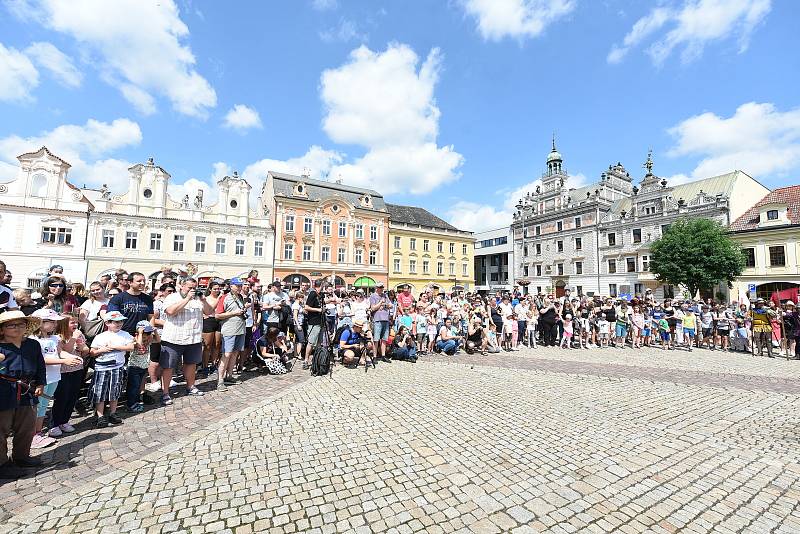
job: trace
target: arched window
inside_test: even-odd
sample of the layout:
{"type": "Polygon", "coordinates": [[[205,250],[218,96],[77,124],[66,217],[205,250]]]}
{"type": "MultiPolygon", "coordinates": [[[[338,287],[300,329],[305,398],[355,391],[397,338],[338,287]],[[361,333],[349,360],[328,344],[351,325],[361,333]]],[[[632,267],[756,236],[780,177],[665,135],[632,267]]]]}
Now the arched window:
{"type": "Polygon", "coordinates": [[[31,196],[44,198],[47,197],[47,187],[48,183],[47,178],[44,174],[38,173],[33,176],[31,180],[31,184],[30,193],[31,196]]]}

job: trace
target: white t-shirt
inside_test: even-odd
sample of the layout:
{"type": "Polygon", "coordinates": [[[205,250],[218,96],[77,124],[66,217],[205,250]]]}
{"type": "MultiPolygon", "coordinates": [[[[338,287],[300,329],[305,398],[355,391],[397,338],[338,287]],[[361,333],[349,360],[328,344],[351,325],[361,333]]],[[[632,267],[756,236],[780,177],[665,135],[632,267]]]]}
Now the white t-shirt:
{"type": "MultiPolygon", "coordinates": [[[[168,315],[165,310],[161,318],[164,322],[162,340],[171,343],[179,345],[186,345],[202,343],[202,329],[203,305],[201,301],[197,299],[193,299],[188,302],[184,308],[174,315],[168,315]]],[[[175,292],[166,297],[163,302],[164,310],[183,301],[184,297],[179,292],[175,292]]]]}
{"type": "Polygon", "coordinates": [[[284,300],[283,296],[279,293],[277,294],[270,291],[262,297],[262,306],[268,313],[268,317],[262,321],[269,323],[277,323],[280,321],[279,310],[271,309],[266,309],[277,304],[282,304],[284,300]]]}
{"type": "Polygon", "coordinates": [[[18,305],[14,297],[11,289],[3,285],[0,285],[0,312],[4,311],[9,308],[11,309],[18,308],[18,305]]]}
{"type": "MultiPolygon", "coordinates": [[[[96,348],[113,346],[117,347],[133,343],[134,339],[129,333],[122,330],[118,332],[105,331],[96,336],[92,343],[92,348],[96,348]]],[[[113,370],[123,367],[125,363],[125,351],[117,350],[105,353],[96,356],[95,367],[97,371],[113,370]]]]}
{"type": "Polygon", "coordinates": [[[292,303],[291,308],[294,314],[295,310],[297,312],[296,317],[297,317],[296,322],[297,326],[300,327],[304,324],[304,309],[302,304],[298,298],[292,303]]]}
{"type": "Polygon", "coordinates": [[[505,304],[501,303],[499,306],[502,319],[503,323],[509,323],[514,320],[509,317],[509,316],[513,315],[513,307],[509,304],[505,304]]]}
{"type": "Polygon", "coordinates": [[[87,320],[91,321],[97,319],[104,306],[106,308],[107,308],[109,300],[107,299],[104,301],[87,299],[80,307],[81,310],[85,310],[87,314],[87,320]]]}
{"type": "Polygon", "coordinates": [[[351,302],[350,306],[352,313],[354,321],[358,320],[367,321],[367,311],[369,304],[366,299],[365,299],[360,302],[357,300],[351,302]]]}
{"type": "MultiPolygon", "coordinates": [[[[42,354],[43,358],[58,357],[59,355],[58,347],[60,339],[58,336],[53,335],[42,338],[37,337],[35,338],[41,346],[42,354]]],[[[47,384],[51,384],[60,381],[61,375],[61,363],[57,364],[46,364],[46,372],[47,384]]]]}

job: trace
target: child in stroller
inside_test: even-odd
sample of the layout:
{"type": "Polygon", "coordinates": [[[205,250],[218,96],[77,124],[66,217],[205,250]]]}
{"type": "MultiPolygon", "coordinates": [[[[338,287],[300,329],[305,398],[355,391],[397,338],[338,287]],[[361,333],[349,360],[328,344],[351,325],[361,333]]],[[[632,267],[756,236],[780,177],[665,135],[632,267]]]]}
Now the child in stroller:
{"type": "Polygon", "coordinates": [[[269,374],[284,374],[292,370],[294,354],[292,343],[288,341],[284,333],[279,328],[273,327],[269,327],[266,333],[257,342],[254,350],[253,357],[254,361],[259,365],[263,365],[269,374]]]}

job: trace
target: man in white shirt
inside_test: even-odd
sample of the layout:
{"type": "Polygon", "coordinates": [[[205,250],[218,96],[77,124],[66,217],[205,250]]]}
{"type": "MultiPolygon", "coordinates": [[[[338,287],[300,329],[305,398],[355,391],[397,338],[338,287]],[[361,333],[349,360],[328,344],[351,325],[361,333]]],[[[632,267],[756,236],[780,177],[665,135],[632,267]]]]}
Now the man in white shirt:
{"type": "Polygon", "coordinates": [[[262,322],[264,325],[263,332],[267,332],[270,327],[278,327],[280,322],[280,315],[281,309],[286,300],[281,291],[280,282],[273,282],[269,287],[267,293],[263,295],[261,302],[262,322]]]}
{"type": "MultiPolygon", "coordinates": [[[[0,286],[0,313],[7,311],[18,310],[18,306],[10,288],[4,286],[0,286]]],[[[6,264],[0,259],[0,281],[4,278],[6,270],[6,264]]]]}
{"type": "Polygon", "coordinates": [[[529,309],[526,301],[523,299],[518,302],[514,308],[514,312],[517,318],[518,327],[517,346],[518,348],[520,344],[527,344],[526,336],[525,334],[527,327],[527,316],[529,309]]]}

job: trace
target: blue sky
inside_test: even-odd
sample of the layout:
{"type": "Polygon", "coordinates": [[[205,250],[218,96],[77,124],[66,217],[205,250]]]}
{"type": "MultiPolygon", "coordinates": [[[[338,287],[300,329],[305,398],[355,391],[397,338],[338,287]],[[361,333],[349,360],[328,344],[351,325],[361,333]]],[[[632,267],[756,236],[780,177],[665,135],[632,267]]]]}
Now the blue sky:
{"type": "Polygon", "coordinates": [[[14,178],[16,155],[44,144],[73,164],[69,179],[78,185],[107,183],[119,191],[127,186],[127,167],[152,155],[172,176],[172,195],[190,193],[237,169],[258,192],[267,170],[301,172],[377,189],[390,201],[420,205],[466,229],[478,230],[507,224],[513,204],[541,175],[553,131],[575,186],[595,180],[610,163],[620,161],[638,178],[648,149],[653,148],[656,173],[677,183],[742,168],[769,187],[799,183],[800,153],[800,38],[797,31],[800,5],[786,0],[668,0],[652,3],[616,0],[443,0],[397,1],[300,0],[285,2],[10,0],[0,6],[0,182],[14,178]]]}

